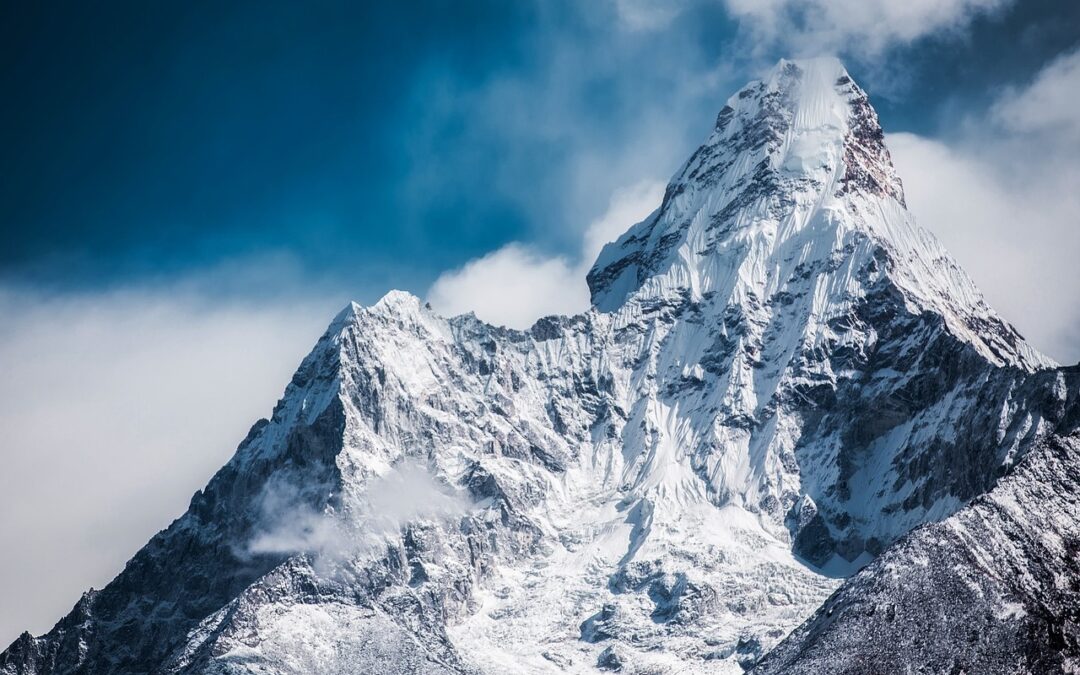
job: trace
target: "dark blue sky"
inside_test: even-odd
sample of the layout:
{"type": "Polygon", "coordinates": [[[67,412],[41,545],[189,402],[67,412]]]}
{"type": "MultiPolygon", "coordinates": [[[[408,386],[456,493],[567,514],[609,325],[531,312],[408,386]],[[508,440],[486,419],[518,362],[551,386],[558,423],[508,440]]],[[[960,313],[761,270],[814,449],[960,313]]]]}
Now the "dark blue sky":
{"type": "MultiPolygon", "coordinates": [[[[582,227],[603,211],[612,189],[635,180],[668,176],[704,134],[725,97],[785,50],[767,45],[753,51],[718,1],[695,2],[661,30],[637,31],[620,29],[614,2],[453,2],[408,3],[254,2],[6,3],[0,15],[2,174],[0,185],[0,280],[65,288],[137,283],[263,256],[287,257],[299,280],[316,277],[364,301],[393,285],[421,293],[439,272],[515,239],[547,251],[575,252],[582,227]]],[[[1080,3],[1033,0],[976,19],[964,34],[935,35],[873,56],[845,55],[851,73],[871,91],[888,131],[910,130],[931,136],[950,132],[960,117],[987,104],[1001,88],[1023,81],[1080,38],[1080,3]]]]}

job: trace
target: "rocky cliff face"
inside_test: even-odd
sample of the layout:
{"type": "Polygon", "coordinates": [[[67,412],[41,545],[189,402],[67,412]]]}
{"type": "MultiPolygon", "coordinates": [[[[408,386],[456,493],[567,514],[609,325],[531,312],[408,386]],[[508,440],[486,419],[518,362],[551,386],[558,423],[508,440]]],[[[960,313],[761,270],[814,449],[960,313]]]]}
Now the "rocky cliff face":
{"type": "MultiPolygon", "coordinates": [[[[967,276],[910,214],[868,98],[835,60],[785,62],[729,99],[708,139],[671,181],[660,209],[604,249],[588,278],[595,308],[581,316],[544,318],[526,332],[490,326],[470,316],[442,319],[409,294],[393,292],[371,308],[349,307],[337,318],[294,376],[271,419],[261,421],[181,518],[153,539],[105,590],[89,592],[49,635],[23,636],[0,657],[0,673],[560,672],[618,668],[626,672],[743,672],[823,604],[843,578],[882,555],[844,585],[837,599],[927,529],[891,545],[922,524],[951,517],[1017,467],[1006,481],[1060,440],[1076,416],[1077,379],[1034,351],[988,307],[967,276]]],[[[821,630],[794,634],[775,657],[787,665],[812,653],[821,630]]]]}
{"type": "MultiPolygon", "coordinates": [[[[919,528],[889,549],[847,582],[803,625],[767,656],[753,672],[765,674],[904,672],[953,673],[1063,673],[1080,671],[1080,436],[1075,414],[1067,436],[1052,436],[1035,448],[995,488],[946,520],[919,528]]],[[[1075,390],[1078,372],[1073,371],[1071,383],[1075,390]]]]}

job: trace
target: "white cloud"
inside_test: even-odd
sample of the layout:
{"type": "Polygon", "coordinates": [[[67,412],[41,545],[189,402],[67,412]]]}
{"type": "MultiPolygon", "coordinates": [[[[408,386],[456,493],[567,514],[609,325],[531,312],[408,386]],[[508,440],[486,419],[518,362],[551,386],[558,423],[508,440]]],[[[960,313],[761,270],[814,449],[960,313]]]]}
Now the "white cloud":
{"type": "Polygon", "coordinates": [[[394,466],[386,473],[368,480],[361,495],[347,505],[349,518],[313,510],[304,494],[311,488],[278,481],[268,485],[262,496],[260,529],[246,547],[246,553],[310,554],[316,571],[323,574],[335,574],[340,565],[376,552],[385,551],[386,541],[396,539],[405,527],[416,522],[451,521],[468,513],[475,506],[465,493],[437,480],[427,468],[415,459],[407,458],[394,466]]]}
{"type": "Polygon", "coordinates": [[[615,6],[616,14],[622,27],[631,31],[645,31],[662,29],[673,21],[688,3],[684,0],[615,0],[615,6]]]}
{"type": "Polygon", "coordinates": [[[6,645],[25,629],[40,634],[70,609],[84,590],[105,585],[154,533],[183,512],[191,495],[226,461],[255,419],[268,415],[293,370],[339,307],[305,297],[262,304],[210,300],[197,291],[204,283],[189,281],[152,290],[62,295],[0,287],[0,447],[4,461],[0,477],[0,537],[5,544],[0,563],[0,643],[6,645]]]}
{"type": "Polygon", "coordinates": [[[1080,60],[1076,52],[1051,63],[1026,87],[1006,93],[992,109],[989,119],[971,120],[947,142],[906,134],[892,134],[888,140],[911,207],[919,222],[938,235],[987,296],[988,301],[1035,346],[1065,364],[1080,361],[1080,283],[1075,264],[1080,251],[1080,163],[1080,136],[1075,103],[1080,60]]]}
{"type": "Polygon", "coordinates": [[[539,317],[555,314],[572,315],[588,309],[590,299],[585,277],[601,248],[648,215],[658,206],[663,194],[664,182],[645,180],[614,191],[605,213],[588,225],[583,235],[582,250],[577,262],[572,262],[563,256],[546,256],[519,243],[512,243],[440,276],[428,292],[428,301],[440,312],[451,316],[474,310],[478,317],[491,323],[522,329],[529,328],[539,317]]]}
{"type": "Polygon", "coordinates": [[[759,46],[781,45],[796,55],[843,52],[865,55],[875,55],[892,46],[910,43],[924,36],[963,29],[977,16],[998,10],[1008,4],[1008,0],[724,0],[728,12],[748,29],[753,40],[759,46]]]}
{"type": "Polygon", "coordinates": [[[582,262],[586,265],[584,272],[587,272],[605,244],[614,241],[633,225],[643,220],[660,205],[666,186],[665,182],[654,180],[643,180],[629,186],[616,189],[611,196],[607,209],[599,218],[591,222],[585,230],[582,257],[582,262]]]}
{"type": "Polygon", "coordinates": [[[551,314],[573,314],[588,306],[588,292],[583,278],[578,278],[575,267],[562,257],[547,257],[523,245],[513,243],[468,263],[460,269],[445,273],[438,278],[428,292],[428,301],[441,312],[450,316],[473,311],[484,321],[516,328],[527,328],[539,317],[551,314]]]}
{"type": "Polygon", "coordinates": [[[1075,50],[1056,59],[1042,70],[1028,88],[1010,90],[994,107],[993,114],[1006,128],[1016,132],[1049,134],[1072,143],[1080,143],[1080,50],[1075,50]]]}

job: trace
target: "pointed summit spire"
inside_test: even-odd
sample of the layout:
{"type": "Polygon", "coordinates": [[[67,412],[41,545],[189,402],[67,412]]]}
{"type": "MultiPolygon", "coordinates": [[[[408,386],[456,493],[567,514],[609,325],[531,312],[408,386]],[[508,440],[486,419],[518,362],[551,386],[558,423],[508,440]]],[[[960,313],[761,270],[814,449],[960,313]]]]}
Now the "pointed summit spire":
{"type": "Polygon", "coordinates": [[[843,190],[862,189],[873,194],[892,197],[904,204],[903,188],[894,171],[890,155],[884,145],[884,134],[866,93],[855,83],[839,60],[834,57],[779,61],[762,81],[750,83],[729,100],[718,116],[716,126],[705,146],[727,145],[734,140],[744,149],[765,150],[772,166],[790,175],[811,174],[843,164],[844,172],[838,179],[843,190]]]}
{"type": "MultiPolygon", "coordinates": [[[[728,100],[707,139],[671,179],[659,209],[603,249],[587,277],[594,307],[612,313],[631,305],[630,312],[684,302],[711,302],[752,314],[754,305],[773,294],[799,286],[828,285],[832,290],[820,299],[825,303],[855,303],[882,274],[914,305],[943,316],[953,331],[973,343],[992,361],[1037,367],[1050,362],[1036,353],[988,307],[971,280],[931,234],[917,226],[906,205],[901,182],[896,175],[878,118],[867,96],[835,58],[780,61],[762,80],[751,82],[728,100]],[[981,328],[989,323],[999,327],[990,334],[981,328]],[[845,278],[833,278],[839,268],[847,269],[845,278]]],[[[830,310],[828,304],[806,308],[812,318],[830,310]]]]}
{"type": "Polygon", "coordinates": [[[839,60],[833,56],[793,61],[780,60],[765,81],[767,91],[775,92],[789,101],[792,118],[789,131],[794,141],[782,149],[784,156],[783,167],[789,170],[813,170],[813,164],[807,165],[805,154],[809,140],[812,159],[815,141],[839,141],[843,151],[844,174],[840,181],[842,190],[860,190],[881,196],[890,196],[905,205],[902,185],[895,173],[889,153],[884,144],[884,134],[867,94],[855,83],[839,60]],[[828,131],[835,131],[839,137],[829,135],[828,131]]]}
{"type": "Polygon", "coordinates": [[[743,223],[757,219],[782,220],[795,214],[798,204],[819,203],[856,193],[895,201],[900,208],[905,206],[902,186],[895,174],[878,120],[865,92],[856,85],[838,59],[827,57],[803,60],[781,60],[762,80],[751,82],[730,98],[719,114],[710,136],[670,180],[661,209],[603,250],[588,278],[596,307],[613,311],[653,275],[664,273],[673,262],[672,253],[695,234],[708,244],[718,231],[728,231],[732,219],[743,223]],[[766,211],[755,214],[745,212],[756,204],[766,211]]]}

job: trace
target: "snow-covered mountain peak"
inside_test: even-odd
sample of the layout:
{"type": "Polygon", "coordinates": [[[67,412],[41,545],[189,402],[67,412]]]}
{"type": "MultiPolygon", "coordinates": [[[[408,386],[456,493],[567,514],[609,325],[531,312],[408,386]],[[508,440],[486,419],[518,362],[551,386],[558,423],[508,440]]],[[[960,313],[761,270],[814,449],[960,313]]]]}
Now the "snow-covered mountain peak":
{"type": "MultiPolygon", "coordinates": [[[[726,102],[708,138],[671,179],[660,209],[603,249],[588,277],[596,307],[613,311],[655,275],[663,275],[682,262],[693,264],[707,252],[734,265],[742,252],[720,245],[723,235],[770,230],[773,247],[808,224],[819,212],[832,231],[844,224],[845,198],[857,194],[905,203],[901,185],[895,174],[878,120],[866,96],[835,57],[795,61],[781,60],[763,80],[749,83],[726,102]]],[[[692,277],[701,265],[695,265],[676,277],[692,277]]],[[[692,289],[700,293],[709,292],[705,287],[692,289]]]]}
{"type": "Polygon", "coordinates": [[[544,317],[526,331],[491,326],[471,315],[443,319],[413,294],[392,290],[372,306],[347,305],[299,367],[269,419],[260,420],[183,516],[154,538],[107,588],[89,595],[45,637],[24,636],[0,656],[0,675],[90,672],[230,673],[389,672],[460,674],[511,672],[742,672],[822,603],[840,581],[918,525],[947,517],[987,490],[1046,437],[1070,431],[1078,422],[1076,370],[1054,370],[992,311],[946,251],[909,215],[870,101],[834,58],[784,62],[728,100],[707,140],[671,180],[660,209],[604,249],[588,277],[595,307],[575,317],[544,317]]]}
{"type": "Polygon", "coordinates": [[[418,297],[409,292],[401,290],[391,290],[373,304],[365,307],[353,302],[341,314],[341,328],[349,328],[352,339],[364,340],[366,336],[378,332],[391,330],[404,331],[411,336],[432,335],[443,335],[448,329],[446,320],[436,314],[430,306],[418,297]]]}
{"type": "Polygon", "coordinates": [[[416,296],[406,291],[395,289],[389,291],[379,300],[372,306],[388,311],[406,311],[411,312],[420,311],[423,302],[416,296]]]}
{"type": "Polygon", "coordinates": [[[810,327],[845,313],[879,281],[891,283],[914,308],[941,315],[954,333],[972,342],[991,362],[1036,369],[1053,363],[1027,346],[1011,326],[998,318],[971,281],[933,235],[918,226],[906,206],[901,181],[895,173],[878,118],[867,97],[835,58],[780,61],[764,79],[750,83],[729,99],[708,138],[672,178],[659,209],[602,250],[588,276],[594,307],[606,312],[648,313],[648,309],[684,301],[710,304],[725,312],[733,308],[768,320],[770,297],[812,293],[816,300],[805,307],[810,327]]]}

